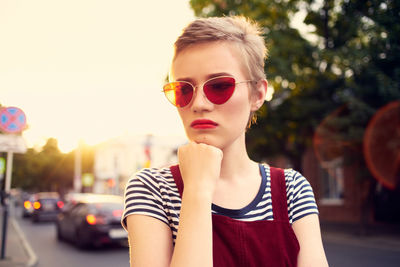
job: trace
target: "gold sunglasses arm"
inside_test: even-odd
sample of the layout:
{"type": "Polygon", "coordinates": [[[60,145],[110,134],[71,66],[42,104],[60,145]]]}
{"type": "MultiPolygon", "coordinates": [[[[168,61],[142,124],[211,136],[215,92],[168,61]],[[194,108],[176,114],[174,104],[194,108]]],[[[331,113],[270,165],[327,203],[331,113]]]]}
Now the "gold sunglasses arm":
{"type": "Polygon", "coordinates": [[[246,81],[236,82],[235,83],[235,84],[248,83],[257,83],[257,81],[253,80],[244,80],[246,81]]]}

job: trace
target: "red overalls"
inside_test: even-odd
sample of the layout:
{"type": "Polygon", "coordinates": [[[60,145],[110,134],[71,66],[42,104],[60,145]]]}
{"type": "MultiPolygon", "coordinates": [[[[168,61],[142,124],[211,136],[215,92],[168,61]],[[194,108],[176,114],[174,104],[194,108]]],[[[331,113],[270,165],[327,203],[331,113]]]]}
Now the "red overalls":
{"type": "MultiPolygon", "coordinates": [[[[300,246],[289,222],[287,205],[286,186],[283,169],[271,168],[271,189],[273,212],[273,221],[269,221],[265,220],[261,221],[245,222],[236,220],[222,215],[212,214],[213,234],[213,257],[214,267],[234,266],[241,267],[254,267],[258,266],[273,267],[282,267],[297,266],[297,258],[300,246]]],[[[181,197],[183,190],[183,181],[177,165],[170,168],[181,197]]]]}

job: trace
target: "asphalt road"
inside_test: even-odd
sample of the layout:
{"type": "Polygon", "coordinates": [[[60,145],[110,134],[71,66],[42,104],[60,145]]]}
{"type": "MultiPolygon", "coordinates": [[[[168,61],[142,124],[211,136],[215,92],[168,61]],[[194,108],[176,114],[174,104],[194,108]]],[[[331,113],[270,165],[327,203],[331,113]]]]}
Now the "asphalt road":
{"type": "MultiPolygon", "coordinates": [[[[39,258],[39,263],[37,267],[82,267],[121,267],[129,267],[129,255],[128,248],[119,246],[107,247],[82,251],[75,248],[72,244],[58,241],[56,237],[56,229],[54,223],[40,223],[34,224],[28,219],[22,219],[17,213],[15,217],[32,248],[39,258]]],[[[358,236],[347,233],[335,232],[323,232],[323,238],[324,246],[330,267],[395,267],[400,266],[400,240],[399,236],[385,236],[379,235],[363,237],[358,236]]]]}
{"type": "Polygon", "coordinates": [[[39,259],[38,267],[72,267],[70,266],[79,267],[111,267],[125,267],[129,266],[129,251],[127,247],[119,246],[110,246],[98,249],[80,250],[74,247],[71,243],[58,241],[56,237],[56,231],[55,224],[50,222],[38,223],[33,223],[28,219],[23,219],[17,216],[17,220],[28,241],[37,255],[39,259]]]}
{"type": "Polygon", "coordinates": [[[396,267],[400,266],[400,247],[393,247],[399,244],[393,244],[393,246],[385,244],[380,245],[376,242],[372,243],[367,241],[359,240],[355,237],[351,241],[347,238],[336,237],[334,238],[325,238],[324,245],[325,250],[330,267],[396,267]]]}

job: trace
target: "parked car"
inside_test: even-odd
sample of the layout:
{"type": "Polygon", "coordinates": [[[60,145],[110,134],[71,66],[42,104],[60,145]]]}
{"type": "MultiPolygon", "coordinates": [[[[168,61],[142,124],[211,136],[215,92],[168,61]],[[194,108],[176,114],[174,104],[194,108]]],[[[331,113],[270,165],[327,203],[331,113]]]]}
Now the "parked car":
{"type": "Polygon", "coordinates": [[[123,211],[123,199],[121,196],[109,195],[87,194],[84,196],[80,195],[72,201],[67,203],[64,209],[58,216],[56,224],[57,239],[61,241],[66,240],[73,242],[80,249],[96,246],[97,247],[105,244],[120,243],[127,243],[127,234],[121,225],[121,218],[123,211]]]}
{"type": "Polygon", "coordinates": [[[96,197],[97,195],[98,194],[86,193],[80,193],[70,192],[72,193],[67,193],[64,197],[66,204],[76,204],[79,200],[83,200],[87,199],[91,196],[92,197],[96,197]]]}
{"type": "Polygon", "coordinates": [[[21,197],[22,205],[22,217],[24,218],[31,217],[31,216],[33,212],[33,204],[34,200],[33,195],[27,194],[28,193],[24,194],[22,198],[21,197]]]}
{"type": "Polygon", "coordinates": [[[33,207],[31,214],[31,218],[33,222],[46,221],[56,221],[57,217],[64,205],[64,202],[60,198],[59,194],[56,192],[41,192],[33,195],[31,202],[31,207],[33,207]]]}

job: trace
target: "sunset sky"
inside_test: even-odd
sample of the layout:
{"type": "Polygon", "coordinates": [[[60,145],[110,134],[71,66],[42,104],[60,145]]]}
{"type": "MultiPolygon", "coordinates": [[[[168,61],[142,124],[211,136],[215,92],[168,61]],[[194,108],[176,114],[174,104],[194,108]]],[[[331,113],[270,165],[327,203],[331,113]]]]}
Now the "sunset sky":
{"type": "Polygon", "coordinates": [[[190,8],[187,0],[179,0],[167,1],[163,0],[143,1],[119,0],[72,0],[68,1],[54,0],[37,0],[33,1],[1,0],[0,5],[0,104],[4,106],[15,106],[25,111],[29,127],[23,134],[29,146],[42,145],[48,137],[58,138],[60,148],[65,152],[73,150],[81,138],[88,144],[96,144],[107,139],[125,134],[185,135],[175,108],[167,102],[161,90],[164,79],[167,75],[174,41],[184,26],[194,18],[193,12],[190,8]]]}
{"type": "MultiPolygon", "coordinates": [[[[166,136],[184,137],[184,131],[175,108],[166,100],[161,89],[167,74],[172,54],[173,43],[184,27],[195,18],[189,4],[189,0],[154,0],[150,1],[112,0],[37,0],[33,1],[13,0],[1,0],[0,5],[0,104],[4,106],[14,106],[23,110],[27,118],[28,128],[23,134],[28,146],[42,146],[49,137],[57,138],[62,151],[67,152],[73,150],[81,140],[90,145],[123,135],[138,135],[149,134],[166,136]]],[[[310,31],[302,22],[306,12],[301,11],[292,20],[292,24],[305,34],[310,31]]],[[[272,98],[273,88],[269,89],[267,98],[272,98]]]]}

